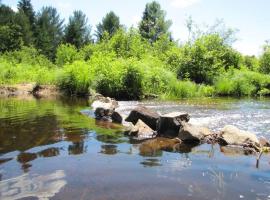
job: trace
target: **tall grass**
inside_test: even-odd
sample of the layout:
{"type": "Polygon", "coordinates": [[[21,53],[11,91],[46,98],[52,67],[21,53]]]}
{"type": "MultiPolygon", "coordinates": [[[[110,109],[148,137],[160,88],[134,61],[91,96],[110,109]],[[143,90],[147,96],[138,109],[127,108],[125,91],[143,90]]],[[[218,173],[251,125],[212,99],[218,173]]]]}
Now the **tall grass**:
{"type": "Polygon", "coordinates": [[[270,89],[270,75],[260,74],[261,73],[245,70],[234,70],[229,72],[218,77],[215,82],[215,90],[217,95],[224,96],[262,96],[270,95],[269,89],[270,89]]]}

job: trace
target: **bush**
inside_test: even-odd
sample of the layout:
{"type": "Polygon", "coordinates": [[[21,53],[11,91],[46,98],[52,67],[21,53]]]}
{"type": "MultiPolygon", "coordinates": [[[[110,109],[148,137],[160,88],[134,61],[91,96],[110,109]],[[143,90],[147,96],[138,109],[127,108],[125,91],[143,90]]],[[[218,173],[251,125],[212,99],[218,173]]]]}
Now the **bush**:
{"type": "Polygon", "coordinates": [[[56,64],[61,67],[66,64],[70,64],[74,62],[76,60],[80,60],[82,57],[77,51],[76,47],[74,45],[68,44],[62,44],[57,48],[56,57],[56,64]]]}
{"type": "Polygon", "coordinates": [[[230,67],[239,68],[240,61],[241,55],[238,53],[229,46],[225,44],[223,39],[216,34],[211,35],[206,35],[199,38],[192,44],[189,43],[183,47],[182,58],[179,65],[178,72],[178,77],[181,79],[189,78],[193,81],[197,83],[201,83],[212,84],[216,76],[222,73],[230,68],[230,67]]]}
{"type": "Polygon", "coordinates": [[[91,84],[92,80],[91,79],[91,72],[90,67],[86,62],[82,61],[76,61],[73,63],[64,65],[63,70],[60,74],[59,74],[57,82],[59,88],[65,92],[70,95],[76,95],[83,96],[89,94],[89,88],[91,84]]]}

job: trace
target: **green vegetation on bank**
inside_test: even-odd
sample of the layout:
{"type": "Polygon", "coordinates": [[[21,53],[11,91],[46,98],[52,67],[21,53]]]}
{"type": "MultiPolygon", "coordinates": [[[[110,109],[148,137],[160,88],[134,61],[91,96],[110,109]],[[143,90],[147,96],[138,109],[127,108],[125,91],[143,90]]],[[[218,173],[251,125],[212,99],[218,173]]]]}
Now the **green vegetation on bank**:
{"type": "Polygon", "coordinates": [[[97,26],[96,39],[90,33],[90,29],[86,16],[80,11],[75,11],[65,27],[56,9],[46,6],[37,13],[33,11],[30,0],[20,0],[17,13],[1,3],[0,8],[0,84],[13,84],[33,82],[37,84],[54,84],[70,95],[87,95],[92,89],[107,96],[124,99],[138,99],[150,94],[155,94],[163,98],[176,98],[210,96],[265,96],[270,95],[270,47],[267,42],[260,57],[242,55],[231,47],[234,40],[234,30],[226,28],[221,22],[205,30],[196,30],[196,26],[190,17],[186,23],[191,37],[188,42],[180,44],[172,38],[169,29],[171,22],[165,19],[166,14],[157,2],[147,4],[138,28],[126,29],[120,22],[119,17],[112,12],[108,13],[97,26]]]}

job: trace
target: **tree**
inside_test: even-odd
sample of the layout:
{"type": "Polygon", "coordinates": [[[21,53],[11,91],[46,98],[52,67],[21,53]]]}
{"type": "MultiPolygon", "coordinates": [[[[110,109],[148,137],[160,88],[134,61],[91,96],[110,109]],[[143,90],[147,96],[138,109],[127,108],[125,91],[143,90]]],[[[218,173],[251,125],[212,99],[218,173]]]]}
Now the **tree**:
{"type": "Polygon", "coordinates": [[[47,56],[50,60],[54,60],[55,58],[56,50],[59,44],[61,43],[63,35],[63,21],[60,17],[55,8],[51,7],[43,7],[41,11],[38,13],[37,18],[35,36],[36,40],[35,45],[37,49],[40,49],[43,54],[47,56]]]}
{"type": "Polygon", "coordinates": [[[1,25],[0,28],[0,52],[13,51],[21,48],[22,44],[22,41],[20,28],[18,25],[14,24],[9,24],[11,25],[1,25]]]}
{"type": "Polygon", "coordinates": [[[15,19],[15,12],[9,7],[5,5],[1,4],[0,5],[0,25],[4,25],[13,24],[15,19]]]}
{"type": "Polygon", "coordinates": [[[20,29],[22,37],[23,45],[26,46],[31,46],[33,43],[34,42],[33,33],[28,17],[22,11],[18,11],[16,14],[15,19],[15,23],[22,28],[20,29]]]}
{"type": "Polygon", "coordinates": [[[110,37],[121,27],[120,22],[120,20],[118,16],[112,11],[108,13],[107,13],[105,17],[101,20],[103,21],[97,25],[97,30],[96,32],[97,38],[99,41],[102,40],[106,32],[108,33],[110,37]]]}
{"type": "Polygon", "coordinates": [[[21,27],[19,26],[15,23],[15,19],[16,13],[9,7],[2,4],[0,4],[0,52],[11,51],[15,50],[20,49],[20,48],[22,44],[22,40],[21,27]]]}
{"type": "Polygon", "coordinates": [[[270,74],[270,43],[268,42],[267,41],[263,48],[263,53],[261,57],[260,58],[260,71],[263,73],[270,74]]]}
{"type": "Polygon", "coordinates": [[[139,27],[140,33],[144,38],[148,39],[151,43],[154,42],[159,39],[161,35],[170,35],[169,30],[170,27],[172,23],[170,20],[165,20],[166,13],[163,9],[162,11],[159,3],[155,1],[154,1],[150,3],[147,3],[145,8],[141,22],[139,23],[139,27]]]}
{"type": "Polygon", "coordinates": [[[31,0],[20,0],[18,3],[17,8],[18,6],[18,11],[22,13],[24,13],[24,15],[28,18],[31,28],[32,31],[34,31],[35,17],[35,13],[33,7],[31,3],[31,0]]]}
{"type": "Polygon", "coordinates": [[[91,41],[90,30],[90,26],[87,25],[88,20],[85,14],[81,11],[74,11],[72,16],[69,18],[69,22],[65,29],[65,33],[64,40],[67,44],[68,43],[75,45],[78,48],[80,48],[85,45],[89,43],[91,41]]]}

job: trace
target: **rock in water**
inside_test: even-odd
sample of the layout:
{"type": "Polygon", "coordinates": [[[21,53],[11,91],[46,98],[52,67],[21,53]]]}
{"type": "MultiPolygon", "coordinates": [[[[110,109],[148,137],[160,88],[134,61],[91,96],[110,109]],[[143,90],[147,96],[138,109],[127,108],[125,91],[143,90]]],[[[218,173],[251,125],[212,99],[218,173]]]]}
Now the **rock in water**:
{"type": "Polygon", "coordinates": [[[256,135],[247,131],[245,131],[241,130],[236,127],[231,125],[228,125],[224,127],[218,137],[219,142],[224,145],[237,145],[244,146],[242,145],[250,144],[254,147],[258,147],[259,145],[259,141],[256,135]]]}
{"type": "Polygon", "coordinates": [[[181,126],[182,126],[181,122],[188,122],[190,118],[189,114],[185,113],[177,112],[174,112],[170,113],[160,116],[157,123],[157,131],[159,135],[170,137],[177,137],[181,126]]]}
{"type": "Polygon", "coordinates": [[[155,136],[155,132],[147,125],[141,120],[139,119],[135,126],[132,128],[129,134],[129,135],[134,136],[140,138],[138,139],[153,138],[155,136]]]}
{"type": "Polygon", "coordinates": [[[104,99],[94,101],[91,106],[95,112],[95,117],[98,119],[104,119],[110,117],[114,112],[114,111],[118,105],[117,101],[114,100],[107,97],[106,99],[104,96],[104,99]]]}
{"type": "Polygon", "coordinates": [[[135,124],[137,123],[139,119],[143,121],[146,125],[148,125],[151,129],[156,130],[157,123],[158,117],[159,119],[159,114],[156,112],[145,107],[141,106],[138,107],[131,111],[129,115],[126,119],[127,122],[133,122],[131,123],[135,124]]]}
{"type": "Polygon", "coordinates": [[[118,113],[119,112],[114,111],[111,116],[112,122],[116,123],[120,123],[121,124],[123,120],[122,116],[118,113]]]}
{"type": "Polygon", "coordinates": [[[157,138],[145,141],[142,143],[141,144],[139,148],[140,154],[140,155],[145,156],[157,156],[158,154],[162,154],[161,150],[174,151],[176,151],[181,142],[180,140],[176,138],[174,139],[165,138],[161,137],[157,137],[157,138]]]}
{"type": "Polygon", "coordinates": [[[185,122],[181,122],[182,125],[179,131],[179,135],[178,136],[181,140],[189,142],[199,142],[203,140],[204,138],[213,134],[208,128],[194,125],[185,122]]]}

